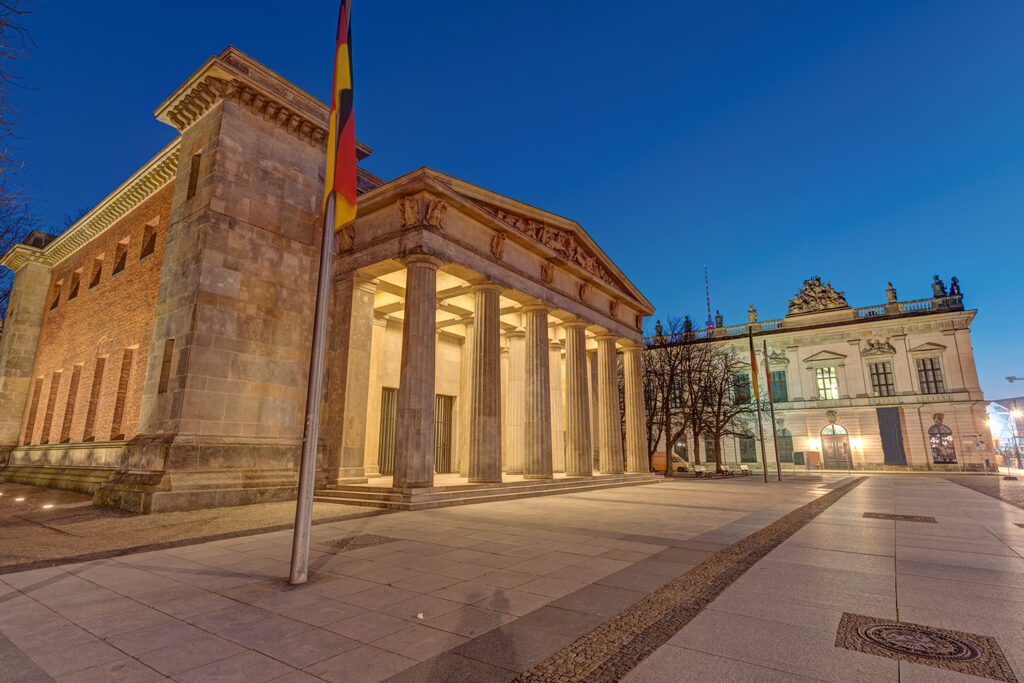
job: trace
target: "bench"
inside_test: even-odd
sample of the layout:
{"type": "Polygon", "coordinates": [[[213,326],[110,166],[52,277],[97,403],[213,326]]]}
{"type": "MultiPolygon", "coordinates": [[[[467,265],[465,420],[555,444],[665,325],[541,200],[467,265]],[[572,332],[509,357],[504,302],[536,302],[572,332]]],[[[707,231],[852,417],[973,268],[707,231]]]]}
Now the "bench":
{"type": "Polygon", "coordinates": [[[696,465],[692,468],[696,477],[705,477],[710,476],[705,465],[696,465]]]}
{"type": "Polygon", "coordinates": [[[743,475],[750,475],[752,472],[748,465],[742,464],[739,467],[740,474],[743,475]]]}
{"type": "Polygon", "coordinates": [[[736,473],[727,465],[722,465],[722,476],[734,476],[736,473]]]}

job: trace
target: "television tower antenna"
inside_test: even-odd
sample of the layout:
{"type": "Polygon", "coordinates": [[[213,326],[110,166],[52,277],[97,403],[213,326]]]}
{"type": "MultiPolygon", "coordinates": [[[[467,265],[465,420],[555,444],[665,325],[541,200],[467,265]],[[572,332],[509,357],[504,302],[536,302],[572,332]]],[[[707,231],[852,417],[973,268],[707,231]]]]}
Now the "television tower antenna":
{"type": "Polygon", "coordinates": [[[714,320],[711,315],[710,298],[709,288],[708,269],[706,263],[704,266],[706,295],[707,310],[706,329],[713,329],[715,326],[714,320]]]}

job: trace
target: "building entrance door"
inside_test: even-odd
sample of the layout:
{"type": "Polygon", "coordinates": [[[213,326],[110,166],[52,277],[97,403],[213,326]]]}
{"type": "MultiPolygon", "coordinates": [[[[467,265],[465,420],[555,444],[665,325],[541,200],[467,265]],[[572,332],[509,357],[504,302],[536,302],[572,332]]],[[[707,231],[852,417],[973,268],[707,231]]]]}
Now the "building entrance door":
{"type": "Polygon", "coordinates": [[[821,445],[825,469],[833,470],[852,469],[849,437],[846,429],[837,424],[829,424],[821,431],[821,445]]]}
{"type": "Polygon", "coordinates": [[[385,386],[382,390],[381,405],[381,414],[378,462],[380,474],[386,476],[394,474],[395,450],[395,441],[397,422],[397,411],[398,389],[385,386]]]}
{"type": "Polygon", "coordinates": [[[452,473],[452,423],[454,396],[436,395],[435,400],[435,436],[434,443],[435,447],[434,460],[436,473],[452,473]]]}

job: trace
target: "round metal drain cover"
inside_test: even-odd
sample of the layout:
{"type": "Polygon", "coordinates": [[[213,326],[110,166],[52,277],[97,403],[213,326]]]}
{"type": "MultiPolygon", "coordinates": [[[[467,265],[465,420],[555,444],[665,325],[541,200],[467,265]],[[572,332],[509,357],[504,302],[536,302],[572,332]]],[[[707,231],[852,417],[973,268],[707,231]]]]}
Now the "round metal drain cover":
{"type": "Polygon", "coordinates": [[[938,660],[964,662],[973,661],[979,657],[980,653],[974,646],[956,637],[930,629],[906,624],[875,623],[859,627],[857,631],[860,637],[871,643],[895,652],[938,660]]]}

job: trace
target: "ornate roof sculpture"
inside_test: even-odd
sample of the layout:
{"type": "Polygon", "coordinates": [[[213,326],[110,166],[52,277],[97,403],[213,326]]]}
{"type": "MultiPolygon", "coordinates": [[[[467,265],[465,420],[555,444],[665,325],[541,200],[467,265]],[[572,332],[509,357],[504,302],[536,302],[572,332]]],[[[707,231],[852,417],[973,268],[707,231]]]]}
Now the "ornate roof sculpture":
{"type": "Polygon", "coordinates": [[[845,298],[844,293],[835,291],[830,282],[823,284],[819,276],[814,277],[804,281],[803,286],[789,302],[787,317],[794,315],[850,308],[845,298]]]}

